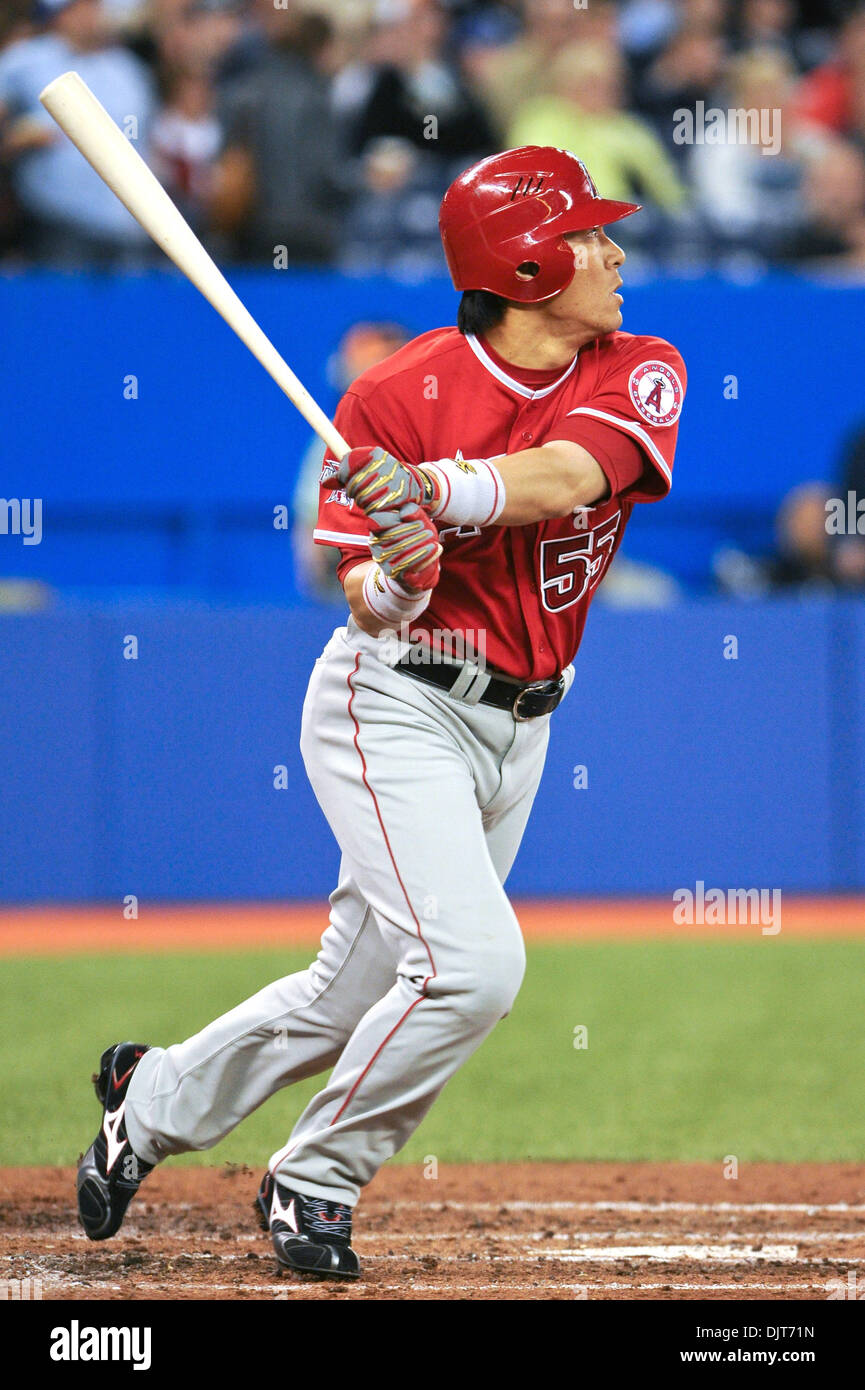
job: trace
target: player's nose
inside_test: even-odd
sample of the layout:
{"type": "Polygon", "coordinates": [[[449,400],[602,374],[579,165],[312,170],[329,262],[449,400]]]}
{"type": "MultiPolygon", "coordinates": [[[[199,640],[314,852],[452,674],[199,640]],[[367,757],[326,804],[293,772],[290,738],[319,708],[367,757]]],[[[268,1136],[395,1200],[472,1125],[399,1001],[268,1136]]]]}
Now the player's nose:
{"type": "Polygon", "coordinates": [[[604,249],[604,258],[605,264],[610,268],[617,269],[626,261],[626,255],[623,249],[609,237],[604,229],[602,232],[605,244],[604,249]]]}

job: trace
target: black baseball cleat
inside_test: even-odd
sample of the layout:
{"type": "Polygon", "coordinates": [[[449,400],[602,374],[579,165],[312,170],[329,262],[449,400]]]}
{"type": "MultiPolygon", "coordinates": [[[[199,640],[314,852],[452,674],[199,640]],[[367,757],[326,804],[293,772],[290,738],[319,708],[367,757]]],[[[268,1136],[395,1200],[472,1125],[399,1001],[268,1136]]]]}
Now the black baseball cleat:
{"type": "Polygon", "coordinates": [[[109,1047],[101,1056],[99,1073],[93,1077],[96,1094],[104,1110],[102,1125],[93,1143],[79,1163],[77,1181],[79,1220],[90,1240],[102,1240],[113,1236],[121,1226],[125,1213],[141,1182],[153,1168],[133,1152],[127,1137],[125,1122],[125,1101],[130,1080],[140,1060],[148,1049],[147,1045],[124,1042],[109,1047]]]}
{"type": "Polygon", "coordinates": [[[323,1279],[357,1279],[361,1272],[358,1257],[351,1247],[352,1208],[348,1205],[300,1194],[279,1183],[267,1172],[262,1180],[255,1205],[263,1230],[270,1231],[279,1264],[298,1274],[323,1279]]]}

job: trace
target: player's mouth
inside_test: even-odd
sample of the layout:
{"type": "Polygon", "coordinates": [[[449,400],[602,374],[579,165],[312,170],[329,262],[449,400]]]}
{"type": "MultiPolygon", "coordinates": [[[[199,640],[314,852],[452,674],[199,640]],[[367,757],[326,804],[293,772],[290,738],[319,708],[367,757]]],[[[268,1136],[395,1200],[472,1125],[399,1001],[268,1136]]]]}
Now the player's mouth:
{"type": "Polygon", "coordinates": [[[619,288],[624,282],[620,279],[615,287],[610,292],[612,297],[616,298],[620,305],[623,301],[623,296],[617,292],[619,288]]]}

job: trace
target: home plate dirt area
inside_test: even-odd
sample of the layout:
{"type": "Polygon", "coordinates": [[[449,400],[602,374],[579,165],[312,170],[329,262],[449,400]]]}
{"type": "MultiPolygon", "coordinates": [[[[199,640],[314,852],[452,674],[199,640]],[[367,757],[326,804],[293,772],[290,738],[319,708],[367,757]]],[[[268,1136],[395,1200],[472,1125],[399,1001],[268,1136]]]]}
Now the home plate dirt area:
{"type": "Polygon", "coordinates": [[[865,1287],[865,1164],[742,1164],[738,1179],[725,1179],[721,1164],[561,1164],[471,1165],[442,1168],[434,1180],[422,1168],[393,1166],[383,1171],[364,1195],[356,1214],[354,1243],[365,1268],[359,1283],[309,1283],[279,1272],[268,1239],[258,1228],[251,1208],[260,1174],[246,1167],[163,1167],[149,1177],[117,1238],[101,1244],[88,1243],[76,1224],[73,1169],[24,1168],[0,1170],[3,1278],[40,1281],[43,1299],[120,1300],[290,1300],[403,1299],[626,1300],[825,1299],[841,1288],[865,1287]]]}

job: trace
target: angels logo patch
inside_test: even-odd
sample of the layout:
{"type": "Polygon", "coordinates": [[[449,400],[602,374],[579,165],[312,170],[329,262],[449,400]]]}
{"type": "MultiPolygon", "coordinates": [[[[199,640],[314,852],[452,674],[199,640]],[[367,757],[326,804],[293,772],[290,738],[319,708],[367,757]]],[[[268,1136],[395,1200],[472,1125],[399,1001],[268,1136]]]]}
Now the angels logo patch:
{"type": "Polygon", "coordinates": [[[658,361],[647,361],[638,366],[632,373],[629,380],[629,396],[640,415],[653,426],[671,426],[677,421],[681,412],[683,397],[682,385],[676,373],[668,364],[658,361]]]}

